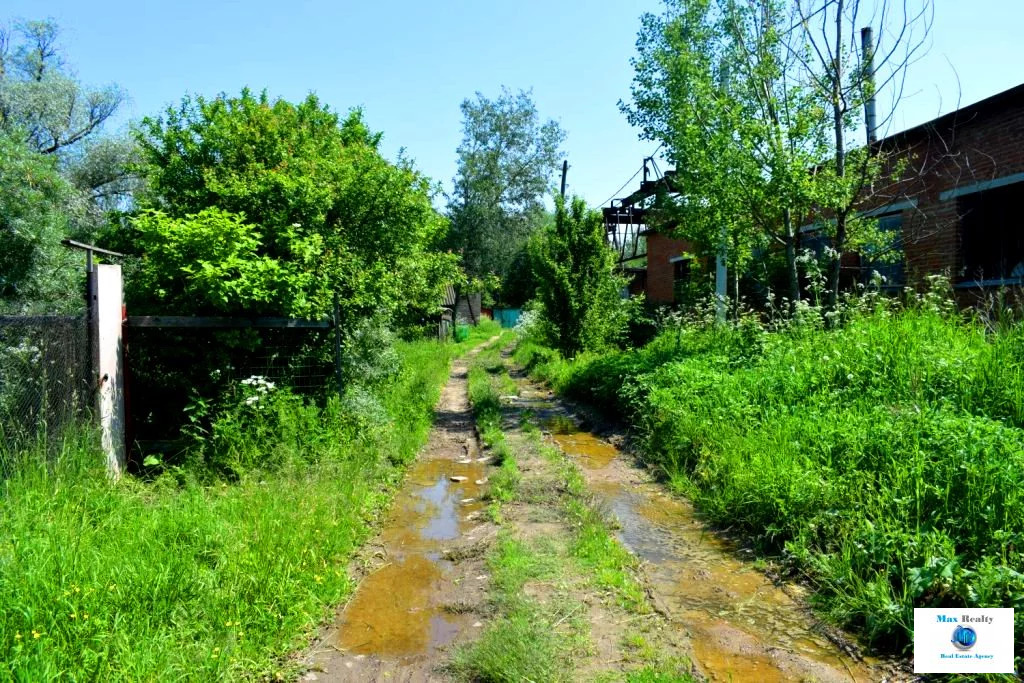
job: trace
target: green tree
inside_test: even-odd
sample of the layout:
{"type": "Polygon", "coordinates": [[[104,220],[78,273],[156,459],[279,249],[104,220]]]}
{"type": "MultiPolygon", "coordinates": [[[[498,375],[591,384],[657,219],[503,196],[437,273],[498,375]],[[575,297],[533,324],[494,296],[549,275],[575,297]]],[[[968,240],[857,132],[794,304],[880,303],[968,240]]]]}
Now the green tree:
{"type": "Polygon", "coordinates": [[[724,245],[731,266],[739,272],[746,267],[755,252],[777,245],[784,249],[789,297],[795,303],[801,296],[797,263],[798,229],[810,212],[816,194],[813,169],[825,153],[824,119],[805,90],[786,77],[794,62],[782,38],[786,19],[782,3],[775,0],[667,0],[665,15],[644,14],[636,58],[632,106],[624,107],[631,122],[640,127],[645,137],[664,141],[670,159],[675,162],[682,194],[674,200],[662,198],[662,220],[676,227],[676,231],[702,248],[704,255],[714,258],[724,245]]]}
{"type": "MultiPolygon", "coordinates": [[[[638,42],[632,105],[624,108],[631,122],[640,127],[645,137],[664,141],[669,156],[676,164],[681,197],[663,201],[663,220],[712,255],[725,243],[732,266],[741,271],[754,255],[776,246],[784,250],[789,298],[794,302],[800,299],[798,256],[801,226],[813,222],[828,239],[829,292],[832,303],[838,290],[839,259],[845,250],[869,248],[885,251],[892,236],[878,233],[875,221],[858,218],[858,208],[869,202],[884,165],[880,150],[864,147],[849,151],[847,138],[859,123],[863,104],[873,89],[873,77],[845,32],[836,44],[823,29],[826,20],[844,31],[859,21],[860,3],[826,0],[820,4],[798,0],[667,0],[664,15],[645,14],[638,42]]],[[[906,65],[890,59],[895,49],[881,61],[898,70],[906,65]]],[[[917,19],[904,16],[903,27],[917,19]]]]}
{"type": "Polygon", "coordinates": [[[104,125],[119,109],[125,98],[124,92],[114,84],[95,89],[83,85],[69,66],[59,43],[59,28],[52,20],[17,22],[11,30],[0,29],[0,133],[40,154],[55,157],[58,170],[71,184],[64,198],[65,229],[73,236],[89,240],[106,223],[108,210],[130,206],[132,194],[139,184],[139,178],[128,170],[137,151],[130,137],[105,135],[102,130],[104,125]]]}
{"type": "Polygon", "coordinates": [[[94,89],[84,87],[68,69],[58,44],[59,28],[52,20],[18,22],[13,31],[0,30],[0,129],[11,135],[21,136],[38,152],[50,154],[67,151],[98,131],[106,120],[110,118],[124,101],[124,92],[115,85],[94,89]]]}
{"type": "Polygon", "coordinates": [[[22,141],[0,132],[0,270],[0,308],[15,312],[60,312],[81,307],[83,272],[81,257],[59,244],[68,232],[67,205],[73,190],[57,169],[55,159],[27,148],[22,141]]]}
{"type": "Polygon", "coordinates": [[[858,212],[872,198],[888,164],[893,175],[900,175],[905,164],[887,158],[893,152],[872,145],[854,146],[852,140],[864,128],[866,104],[891,85],[895,93],[885,114],[875,119],[875,130],[884,129],[891,118],[902,91],[907,67],[926,48],[934,11],[933,0],[879,0],[870,6],[857,0],[805,0],[793,0],[798,29],[795,34],[799,50],[790,50],[800,64],[795,74],[812,94],[830,130],[828,158],[818,169],[822,190],[816,198],[827,219],[826,229],[831,241],[828,257],[827,303],[833,308],[838,298],[841,261],[844,253],[885,241],[887,236],[878,234],[876,221],[862,219],[858,212]],[[857,33],[860,27],[878,21],[877,40],[868,46],[868,60],[858,46],[857,33]],[[889,37],[889,43],[882,49],[882,36],[889,37]]]}
{"type": "Polygon", "coordinates": [[[574,198],[568,207],[562,198],[558,196],[553,224],[546,228],[531,242],[535,272],[540,284],[538,295],[551,343],[565,355],[571,357],[585,350],[598,350],[618,342],[624,333],[628,319],[629,301],[622,298],[621,291],[626,285],[626,280],[617,274],[615,253],[608,247],[601,213],[587,209],[583,199],[574,198]]]}
{"type": "Polygon", "coordinates": [[[346,325],[367,314],[390,316],[402,309],[436,310],[444,283],[454,278],[456,257],[435,250],[447,224],[433,208],[430,184],[405,158],[391,164],[379,154],[380,134],[369,131],[357,109],[342,119],[311,95],[297,105],[244,90],[239,97],[188,98],[158,118],[145,118],[137,132],[149,187],[139,203],[160,213],[143,213],[122,240],[129,249],[136,233],[142,235],[144,265],[155,270],[128,290],[138,307],[165,310],[180,307],[195,311],[241,312],[256,309],[288,315],[321,316],[331,311],[334,294],[339,294],[346,325]],[[260,282],[259,296],[247,295],[243,286],[215,289],[213,277],[202,279],[212,287],[198,300],[190,289],[201,280],[202,262],[210,262],[211,272],[260,282]],[[241,244],[209,254],[202,242],[206,240],[240,239],[241,244]],[[181,252],[168,255],[153,239],[181,252]],[[243,276],[241,261],[251,262],[243,276]]]}
{"type": "Polygon", "coordinates": [[[562,157],[559,147],[566,135],[553,119],[542,123],[529,93],[521,91],[514,94],[504,88],[500,97],[492,100],[477,92],[475,100],[466,99],[461,106],[463,117],[463,139],[458,149],[458,169],[452,194],[448,199],[448,213],[451,223],[448,245],[462,255],[464,267],[469,278],[481,278],[490,273],[505,278],[517,252],[521,250],[530,234],[542,224],[544,215],[544,198],[552,190],[552,179],[562,157]]]}

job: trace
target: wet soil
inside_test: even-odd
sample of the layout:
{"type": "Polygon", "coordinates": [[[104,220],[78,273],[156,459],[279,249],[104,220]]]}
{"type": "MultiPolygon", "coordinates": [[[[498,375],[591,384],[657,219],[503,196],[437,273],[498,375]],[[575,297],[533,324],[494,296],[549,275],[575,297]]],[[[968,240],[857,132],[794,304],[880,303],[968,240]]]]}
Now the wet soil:
{"type": "Polygon", "coordinates": [[[482,627],[479,611],[485,600],[487,577],[483,556],[497,529],[482,513],[487,474],[490,467],[478,449],[466,388],[468,359],[455,360],[437,407],[434,426],[417,462],[411,466],[377,538],[365,547],[363,576],[356,592],[308,656],[309,670],[301,680],[342,681],[422,681],[445,680],[441,667],[449,658],[448,650],[457,643],[472,637],[482,627]]]}
{"type": "Polygon", "coordinates": [[[713,681],[877,681],[903,678],[891,665],[859,656],[851,640],[820,622],[800,599],[801,587],[775,584],[743,557],[736,545],[703,525],[688,502],[665,491],[649,474],[615,446],[580,427],[580,421],[552,393],[517,373],[515,378],[520,387],[518,405],[532,409],[544,427],[547,437],[580,466],[589,487],[618,522],[617,536],[627,549],[642,559],[649,593],[657,608],[688,635],[693,659],[700,673],[713,681]]]}

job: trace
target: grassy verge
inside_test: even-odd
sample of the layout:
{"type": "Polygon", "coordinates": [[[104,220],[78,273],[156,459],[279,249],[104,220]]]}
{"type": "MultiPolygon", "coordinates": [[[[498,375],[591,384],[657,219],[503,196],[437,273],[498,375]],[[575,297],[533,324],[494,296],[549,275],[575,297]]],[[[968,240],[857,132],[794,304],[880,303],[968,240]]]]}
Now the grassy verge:
{"type": "Polygon", "coordinates": [[[689,495],[708,518],[754,539],[761,550],[806,577],[817,590],[819,604],[838,622],[862,630],[871,641],[902,646],[909,642],[914,606],[997,606],[1018,608],[1017,651],[1024,649],[1024,418],[1024,326],[1016,324],[993,331],[943,310],[924,305],[899,313],[883,307],[854,315],[838,330],[798,324],[770,334],[753,321],[729,329],[679,328],[662,334],[643,349],[565,361],[549,350],[527,341],[518,348],[517,359],[560,391],[629,421],[649,461],[659,466],[673,486],[689,495]]]}
{"type": "MultiPolygon", "coordinates": [[[[478,641],[457,651],[452,668],[462,679],[478,681],[569,681],[585,659],[594,656],[589,613],[593,602],[609,602],[624,621],[653,617],[643,588],[637,577],[637,560],[614,539],[607,522],[590,497],[580,471],[555,448],[546,444],[528,412],[521,415],[518,425],[502,409],[500,397],[516,392],[496,351],[488,350],[478,356],[470,370],[470,392],[480,429],[503,454],[501,469],[492,479],[493,514],[505,526],[488,560],[492,575],[490,605],[494,615],[478,641]],[[562,533],[534,535],[526,532],[532,517],[557,520],[562,533]],[[502,506],[510,506],[515,514],[501,515],[502,506]],[[512,438],[502,429],[503,424],[516,432],[512,438]],[[519,462],[528,462],[527,470],[520,472],[519,462]]],[[[618,646],[626,669],[602,672],[598,664],[597,681],[690,681],[688,661],[666,655],[652,640],[648,629],[627,627],[618,646]]]]}
{"type": "Polygon", "coordinates": [[[512,340],[512,332],[506,332],[497,340],[479,353],[471,364],[468,373],[468,392],[480,439],[498,469],[491,477],[488,495],[492,502],[488,512],[495,521],[500,521],[500,504],[512,500],[521,477],[516,461],[512,454],[502,429],[502,417],[501,396],[515,394],[517,389],[505,371],[499,351],[512,340]]]}
{"type": "Polygon", "coordinates": [[[447,376],[449,357],[494,334],[495,327],[484,327],[460,345],[416,342],[398,344],[403,369],[378,391],[373,417],[347,415],[336,403],[319,410],[285,396],[253,414],[226,443],[265,458],[273,467],[250,467],[229,481],[193,475],[186,466],[167,469],[146,482],[130,478],[111,484],[89,434],[69,438],[56,461],[43,468],[40,453],[9,453],[4,456],[19,463],[0,497],[0,678],[39,680],[58,678],[103,680],[240,679],[288,673],[287,654],[305,646],[320,623],[353,589],[345,570],[351,553],[365,538],[405,464],[412,459],[430,427],[433,405],[447,376]]]}

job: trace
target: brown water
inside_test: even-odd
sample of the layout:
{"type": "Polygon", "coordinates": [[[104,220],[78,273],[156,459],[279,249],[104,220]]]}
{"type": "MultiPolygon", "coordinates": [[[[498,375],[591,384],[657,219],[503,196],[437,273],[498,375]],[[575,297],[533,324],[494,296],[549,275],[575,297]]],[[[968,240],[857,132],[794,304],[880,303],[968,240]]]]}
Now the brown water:
{"type": "Polygon", "coordinates": [[[461,536],[472,522],[468,517],[482,508],[481,489],[475,482],[485,477],[485,466],[479,462],[463,463],[444,458],[420,460],[411,468],[406,484],[397,496],[380,538],[389,562],[365,578],[341,617],[337,646],[345,652],[392,658],[407,661],[449,644],[470,619],[468,615],[447,614],[441,603],[453,564],[441,558],[446,543],[461,536]],[[453,476],[465,476],[467,481],[456,483],[449,479],[453,476]]]}
{"type": "Polygon", "coordinates": [[[562,450],[580,464],[591,489],[621,524],[616,535],[629,550],[645,561],[645,571],[661,607],[689,634],[696,665],[713,681],[863,681],[878,680],[884,673],[853,660],[815,629],[816,619],[789,594],[769,581],[764,574],[738,556],[734,547],[706,528],[696,517],[691,505],[654,483],[637,481],[640,473],[618,457],[618,449],[581,429],[565,413],[538,409],[541,423],[562,450]]]}

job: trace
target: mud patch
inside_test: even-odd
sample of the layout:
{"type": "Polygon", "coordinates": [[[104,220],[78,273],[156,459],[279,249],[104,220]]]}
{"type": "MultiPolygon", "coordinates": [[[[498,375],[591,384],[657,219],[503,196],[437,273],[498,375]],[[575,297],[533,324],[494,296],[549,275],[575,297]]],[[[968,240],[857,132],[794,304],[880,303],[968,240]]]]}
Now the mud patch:
{"type": "MultiPolygon", "coordinates": [[[[642,560],[649,592],[661,611],[691,636],[693,657],[701,672],[712,681],[777,681],[800,680],[833,681],[869,681],[892,677],[877,661],[853,659],[822,635],[822,625],[804,605],[739,556],[734,546],[703,525],[686,500],[667,494],[646,472],[631,465],[615,447],[580,428],[579,423],[563,406],[552,410],[541,405],[524,407],[534,410],[552,441],[581,467],[589,488],[618,522],[616,534],[621,543],[642,560]]],[[[521,395],[539,395],[543,392],[528,380],[520,377],[521,395]]]]}
{"type": "Polygon", "coordinates": [[[438,405],[434,427],[418,461],[407,472],[405,484],[396,495],[384,525],[372,547],[377,549],[370,561],[371,566],[348,604],[308,657],[308,665],[317,680],[335,681],[368,680],[438,680],[438,667],[447,660],[446,648],[478,631],[480,625],[473,613],[484,603],[487,576],[483,555],[496,530],[480,518],[491,465],[479,461],[471,413],[466,394],[466,360],[455,361],[438,405]]]}

